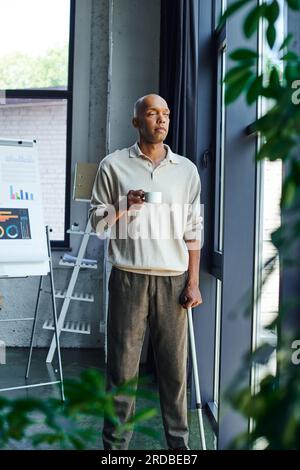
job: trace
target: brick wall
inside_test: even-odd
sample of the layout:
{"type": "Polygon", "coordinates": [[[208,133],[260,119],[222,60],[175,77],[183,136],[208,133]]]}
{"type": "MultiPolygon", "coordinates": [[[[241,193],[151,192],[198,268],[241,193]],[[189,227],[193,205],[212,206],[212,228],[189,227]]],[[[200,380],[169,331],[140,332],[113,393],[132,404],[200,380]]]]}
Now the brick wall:
{"type": "Polygon", "coordinates": [[[32,103],[29,99],[27,103],[9,104],[0,106],[0,138],[9,138],[23,140],[37,140],[45,219],[45,223],[52,227],[53,231],[51,235],[51,239],[64,240],[65,187],[66,143],[66,102],[62,100],[56,101],[32,103]]]}

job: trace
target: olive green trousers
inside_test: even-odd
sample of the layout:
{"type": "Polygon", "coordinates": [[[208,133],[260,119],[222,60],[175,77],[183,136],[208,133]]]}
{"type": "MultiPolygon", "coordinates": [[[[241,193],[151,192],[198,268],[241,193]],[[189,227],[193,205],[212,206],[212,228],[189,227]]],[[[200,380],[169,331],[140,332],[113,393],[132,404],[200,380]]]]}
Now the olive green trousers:
{"type": "MultiPolygon", "coordinates": [[[[139,365],[147,324],[152,342],[156,365],[161,409],[166,439],[169,448],[187,447],[188,443],[187,396],[186,378],[187,374],[187,312],[179,303],[179,298],[185,286],[187,278],[187,272],[177,276],[162,276],[133,273],[113,267],[109,281],[109,302],[107,328],[107,368],[106,377],[108,390],[127,381],[138,377],[139,365]]],[[[104,449],[128,449],[132,435],[132,431],[117,433],[114,425],[111,420],[104,418],[103,438],[104,449]]],[[[135,414],[135,397],[117,396],[114,403],[117,416],[122,423],[126,422],[135,414]]]]}

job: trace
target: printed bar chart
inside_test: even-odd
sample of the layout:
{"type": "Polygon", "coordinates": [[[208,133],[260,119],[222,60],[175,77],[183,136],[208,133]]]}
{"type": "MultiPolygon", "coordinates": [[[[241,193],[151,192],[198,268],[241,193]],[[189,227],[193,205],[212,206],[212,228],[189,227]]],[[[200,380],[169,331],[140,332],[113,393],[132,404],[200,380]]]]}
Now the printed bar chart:
{"type": "Polygon", "coordinates": [[[13,200],[34,200],[34,198],[33,193],[28,193],[28,192],[21,189],[17,192],[18,191],[14,192],[14,189],[12,185],[10,185],[10,199],[13,200]]]}

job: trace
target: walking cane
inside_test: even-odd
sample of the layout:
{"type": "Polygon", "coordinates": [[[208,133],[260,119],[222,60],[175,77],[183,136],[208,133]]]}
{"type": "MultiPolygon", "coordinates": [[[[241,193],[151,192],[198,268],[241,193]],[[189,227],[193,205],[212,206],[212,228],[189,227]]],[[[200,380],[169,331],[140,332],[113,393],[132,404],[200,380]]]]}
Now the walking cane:
{"type": "Polygon", "coordinates": [[[190,346],[191,348],[192,362],[194,377],[195,388],[196,398],[196,405],[198,416],[199,427],[200,433],[200,438],[202,450],[207,450],[206,445],[204,429],[203,421],[202,408],[201,396],[200,391],[200,384],[199,380],[197,360],[194,333],[192,311],[192,307],[187,308],[189,331],[190,346]]]}

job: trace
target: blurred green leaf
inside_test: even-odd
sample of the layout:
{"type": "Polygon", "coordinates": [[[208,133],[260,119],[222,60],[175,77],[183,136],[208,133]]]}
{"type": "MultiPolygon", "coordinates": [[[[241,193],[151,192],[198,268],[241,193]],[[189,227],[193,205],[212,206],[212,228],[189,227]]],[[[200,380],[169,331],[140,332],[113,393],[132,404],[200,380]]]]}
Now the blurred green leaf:
{"type": "Polygon", "coordinates": [[[33,435],[31,439],[33,445],[36,447],[42,444],[52,445],[65,443],[67,439],[65,435],[64,434],[60,432],[56,433],[48,433],[44,432],[46,433],[38,433],[33,435]]]}
{"type": "Polygon", "coordinates": [[[264,365],[268,364],[271,354],[273,354],[275,349],[275,347],[270,345],[270,344],[265,343],[260,346],[256,349],[252,355],[252,357],[253,361],[259,364],[264,364],[264,365]]]}
{"type": "Polygon", "coordinates": [[[233,3],[228,6],[223,14],[220,19],[218,25],[220,27],[225,23],[228,18],[241,8],[252,0],[239,0],[234,3],[233,3]]]}
{"type": "Polygon", "coordinates": [[[295,181],[294,181],[290,179],[285,181],[283,187],[282,192],[281,207],[289,207],[293,203],[296,193],[297,185],[296,187],[295,181]]]}
{"type": "Polygon", "coordinates": [[[230,85],[227,85],[225,92],[225,103],[228,104],[236,100],[238,96],[242,95],[241,94],[245,89],[250,79],[253,75],[251,71],[245,69],[244,73],[239,76],[236,80],[232,81],[230,81],[230,85]]]}
{"type": "Polygon", "coordinates": [[[132,418],[126,422],[121,424],[119,428],[119,432],[121,433],[126,430],[130,430],[135,428],[135,426],[141,422],[147,421],[148,420],[152,418],[157,414],[157,410],[153,409],[154,408],[145,407],[145,408],[138,410],[132,418]]]}
{"type": "MultiPolygon", "coordinates": [[[[65,379],[65,390],[66,400],[63,404],[59,399],[50,398],[46,401],[31,398],[12,400],[0,397],[0,445],[2,446],[12,439],[17,440],[25,438],[30,440],[35,447],[42,444],[53,445],[69,449],[85,449],[95,438],[95,433],[90,424],[86,426],[81,418],[85,416],[91,418],[96,422],[98,418],[104,416],[116,425],[117,432],[122,429],[122,424],[116,415],[114,403],[115,397],[121,394],[125,396],[127,392],[131,394],[135,392],[145,399],[157,400],[157,395],[149,390],[135,390],[137,383],[136,378],[110,391],[105,391],[105,381],[103,375],[96,370],[91,369],[83,372],[78,379],[65,379]],[[45,428],[45,432],[35,432],[33,427],[37,420],[45,428]]],[[[134,416],[131,422],[127,423],[128,428],[132,428],[135,423],[140,423],[154,416],[157,412],[155,408],[145,407],[134,416]]],[[[140,432],[149,431],[148,427],[143,425],[140,432]]],[[[146,381],[141,376],[140,383],[146,381]]]]}
{"type": "Polygon", "coordinates": [[[246,17],[245,22],[244,20],[243,30],[246,37],[246,38],[250,38],[258,28],[259,24],[260,18],[263,17],[267,8],[267,4],[261,4],[263,5],[258,5],[254,7],[246,17]]]}
{"type": "Polygon", "coordinates": [[[138,424],[134,428],[135,432],[139,432],[150,437],[151,438],[158,440],[159,438],[159,433],[157,430],[143,426],[138,424]]]}
{"type": "Polygon", "coordinates": [[[289,51],[281,57],[280,60],[289,61],[300,61],[300,59],[299,55],[292,51],[289,51]]]}
{"type": "Polygon", "coordinates": [[[266,35],[269,46],[272,49],[275,43],[276,39],[276,29],[273,23],[270,23],[267,28],[266,35]]]}
{"type": "MultiPolygon", "coordinates": [[[[274,122],[272,115],[269,113],[263,116],[255,121],[253,124],[253,130],[265,132],[272,126],[273,126],[274,122]]],[[[262,92],[261,92],[262,94],[264,93],[262,92]]]]}
{"type": "Polygon", "coordinates": [[[250,49],[244,48],[240,48],[235,50],[228,56],[233,60],[236,61],[253,60],[251,59],[256,60],[258,57],[258,55],[256,51],[250,49]]]}
{"type": "Polygon", "coordinates": [[[280,12],[280,9],[277,0],[273,0],[272,3],[271,3],[266,7],[264,15],[268,20],[269,22],[274,24],[279,16],[280,12]]]}
{"type": "Polygon", "coordinates": [[[294,10],[300,10],[300,0],[287,0],[287,3],[290,8],[294,10]]]}
{"type": "Polygon", "coordinates": [[[132,422],[135,423],[139,423],[139,422],[148,420],[152,418],[157,414],[157,410],[149,407],[147,407],[143,409],[137,411],[132,419],[132,422]]]}
{"type": "Polygon", "coordinates": [[[246,99],[248,104],[250,105],[257,100],[261,93],[263,81],[263,75],[260,75],[256,77],[251,84],[247,92],[246,99]]]}
{"type": "Polygon", "coordinates": [[[289,62],[285,64],[284,71],[284,76],[287,82],[290,83],[294,82],[294,81],[299,79],[299,71],[297,65],[293,64],[292,64],[289,62]]]}
{"type": "MultiPolygon", "coordinates": [[[[273,88],[269,85],[265,86],[262,86],[261,89],[261,96],[268,98],[276,98],[276,96],[274,96],[274,88],[273,88]]],[[[267,127],[265,127],[266,132],[268,129],[269,131],[269,126],[267,127]]]]}
{"type": "Polygon", "coordinates": [[[224,83],[230,84],[239,80],[239,79],[247,74],[251,73],[248,66],[240,65],[229,70],[226,74],[224,78],[224,83]]]}
{"type": "Polygon", "coordinates": [[[9,403],[9,400],[2,396],[0,396],[0,410],[1,410],[6,407],[9,403]]]}
{"type": "Polygon", "coordinates": [[[293,39],[293,35],[292,33],[288,33],[288,34],[283,41],[279,49],[279,51],[284,49],[285,48],[290,44],[293,39]]]}
{"type": "Polygon", "coordinates": [[[278,69],[275,67],[273,67],[270,74],[269,84],[270,88],[274,90],[274,94],[280,89],[281,89],[280,77],[279,76],[278,69]]]}
{"type": "Polygon", "coordinates": [[[278,138],[269,139],[260,149],[257,155],[257,160],[260,160],[264,158],[268,158],[269,160],[273,161],[280,158],[283,159],[287,158],[291,149],[295,146],[295,140],[290,137],[278,136],[278,138]]]}

